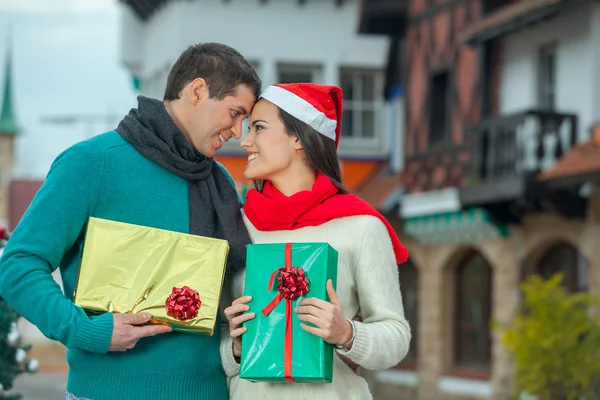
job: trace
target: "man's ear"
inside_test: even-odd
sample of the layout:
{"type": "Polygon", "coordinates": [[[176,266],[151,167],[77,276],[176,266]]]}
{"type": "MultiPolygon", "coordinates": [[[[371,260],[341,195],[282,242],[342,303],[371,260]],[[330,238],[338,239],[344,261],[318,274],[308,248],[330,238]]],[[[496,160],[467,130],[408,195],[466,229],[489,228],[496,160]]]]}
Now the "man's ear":
{"type": "Polygon", "coordinates": [[[197,78],[188,84],[189,91],[188,92],[189,100],[193,106],[200,104],[209,98],[209,90],[205,80],[202,78],[197,78]]]}
{"type": "Polygon", "coordinates": [[[294,141],[293,146],[294,150],[303,150],[303,146],[301,142],[297,136],[294,136],[290,138],[294,141]]]}

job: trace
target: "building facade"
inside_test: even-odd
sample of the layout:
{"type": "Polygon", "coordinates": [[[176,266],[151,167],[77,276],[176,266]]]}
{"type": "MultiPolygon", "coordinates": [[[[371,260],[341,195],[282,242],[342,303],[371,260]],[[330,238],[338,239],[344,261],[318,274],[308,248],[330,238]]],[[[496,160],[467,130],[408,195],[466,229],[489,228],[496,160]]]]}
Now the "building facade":
{"type": "Polygon", "coordinates": [[[375,21],[383,4],[397,8],[396,25],[405,28],[402,37],[406,44],[406,88],[404,178],[405,194],[400,202],[401,235],[410,250],[410,261],[400,267],[402,290],[412,296],[404,300],[416,340],[410,357],[396,370],[378,374],[379,381],[403,399],[513,399],[511,364],[501,343],[501,327],[512,319],[520,304],[522,279],[533,273],[548,276],[561,271],[565,285],[570,291],[600,290],[598,191],[597,138],[590,135],[600,117],[599,103],[600,5],[597,1],[559,0],[496,1],[492,0],[409,0],[402,2],[366,1],[362,19],[375,21]]]}
{"type": "MultiPolygon", "coordinates": [[[[395,96],[396,101],[385,102],[385,67],[391,40],[382,36],[362,36],[357,31],[360,0],[214,0],[192,1],[157,1],[153,2],[130,0],[123,2],[122,42],[121,59],[144,95],[161,99],[170,68],[181,52],[189,45],[200,42],[220,42],[230,45],[242,53],[256,68],[264,84],[295,82],[311,82],[339,85],[344,91],[344,110],[340,151],[345,184],[351,189],[357,191],[381,170],[393,165],[400,166],[402,150],[396,136],[403,124],[399,117],[399,95],[395,96]]],[[[237,140],[230,140],[216,158],[229,169],[241,190],[250,183],[243,178],[246,158],[237,140]]]]}

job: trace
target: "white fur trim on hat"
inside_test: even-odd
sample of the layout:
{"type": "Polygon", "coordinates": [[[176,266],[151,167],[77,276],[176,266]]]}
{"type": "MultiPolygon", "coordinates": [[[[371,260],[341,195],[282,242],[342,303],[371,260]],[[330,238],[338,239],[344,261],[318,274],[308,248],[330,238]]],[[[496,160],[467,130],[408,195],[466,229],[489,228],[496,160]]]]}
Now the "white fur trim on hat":
{"type": "Polygon", "coordinates": [[[276,105],[291,115],[307,124],[320,133],[333,140],[336,138],[336,130],[337,122],[327,117],[324,113],[320,111],[307,101],[295,94],[283,88],[276,86],[269,86],[264,90],[260,96],[276,105]]]}

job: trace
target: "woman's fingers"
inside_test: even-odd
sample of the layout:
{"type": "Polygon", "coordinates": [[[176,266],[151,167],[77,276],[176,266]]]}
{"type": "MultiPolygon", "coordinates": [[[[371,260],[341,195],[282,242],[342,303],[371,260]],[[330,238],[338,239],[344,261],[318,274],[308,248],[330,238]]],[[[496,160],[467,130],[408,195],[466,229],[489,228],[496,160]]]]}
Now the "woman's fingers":
{"type": "Polygon", "coordinates": [[[239,298],[238,298],[233,302],[231,306],[227,307],[224,311],[226,317],[230,322],[234,318],[240,314],[249,310],[251,308],[246,304],[253,298],[250,296],[244,296],[239,298]]]}
{"type": "Polygon", "coordinates": [[[314,316],[318,318],[323,318],[327,313],[326,311],[322,309],[312,305],[302,305],[297,307],[296,306],[295,312],[300,315],[305,314],[313,315],[314,316]]]}
{"type": "Polygon", "coordinates": [[[247,328],[243,327],[241,327],[230,331],[230,335],[234,340],[238,338],[247,331],[247,328]]]}
{"type": "Polygon", "coordinates": [[[245,304],[251,301],[253,297],[249,296],[243,296],[233,301],[232,305],[243,304],[245,304]]]}
{"type": "Polygon", "coordinates": [[[246,313],[248,314],[243,314],[234,318],[230,322],[230,336],[234,339],[239,337],[246,332],[247,328],[242,326],[242,322],[243,323],[254,318],[255,318],[255,313],[246,313]]]}
{"type": "Polygon", "coordinates": [[[255,313],[247,313],[240,315],[233,318],[230,322],[230,330],[236,329],[238,327],[242,325],[242,323],[252,319],[255,318],[255,313]]]}
{"type": "Polygon", "coordinates": [[[244,313],[251,308],[246,304],[252,300],[252,296],[243,296],[233,301],[232,305],[228,307],[224,311],[224,313],[229,322],[230,334],[232,341],[232,351],[234,356],[238,357],[240,356],[241,340],[240,336],[244,334],[248,329],[240,325],[245,322],[255,317],[255,313],[244,313]]]}
{"type": "Polygon", "coordinates": [[[300,324],[300,327],[307,332],[324,339],[325,335],[325,334],[321,329],[317,328],[304,324],[300,324]]]}
{"type": "Polygon", "coordinates": [[[229,321],[233,318],[242,313],[249,310],[249,306],[245,304],[237,304],[226,308],[224,311],[225,315],[229,321]]]}
{"type": "Polygon", "coordinates": [[[320,328],[320,322],[323,321],[313,315],[307,314],[301,314],[298,316],[299,320],[310,323],[320,328]]]}
{"type": "Polygon", "coordinates": [[[301,306],[312,306],[322,310],[326,311],[334,307],[331,303],[324,300],[312,297],[310,298],[306,298],[299,301],[298,304],[301,306]]]}

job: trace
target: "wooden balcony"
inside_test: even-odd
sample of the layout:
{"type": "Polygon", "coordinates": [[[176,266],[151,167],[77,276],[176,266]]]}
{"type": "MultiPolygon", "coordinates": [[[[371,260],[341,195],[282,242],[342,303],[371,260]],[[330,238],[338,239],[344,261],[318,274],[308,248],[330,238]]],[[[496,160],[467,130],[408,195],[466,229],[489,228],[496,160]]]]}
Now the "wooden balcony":
{"type": "Polygon", "coordinates": [[[577,115],[546,111],[531,110],[511,115],[503,116],[484,121],[471,127],[466,134],[471,148],[472,157],[469,174],[468,185],[460,189],[461,203],[466,206],[490,206],[511,203],[519,203],[525,207],[539,201],[540,189],[537,178],[537,174],[553,167],[557,160],[568,152],[577,143],[577,115]]]}
{"type": "Polygon", "coordinates": [[[541,21],[555,17],[566,10],[581,3],[576,0],[523,0],[511,1],[505,0],[504,4],[499,0],[489,0],[484,3],[484,9],[491,6],[484,18],[469,26],[458,35],[458,42],[463,44],[478,45],[495,38],[501,37],[518,31],[541,21]]]}

